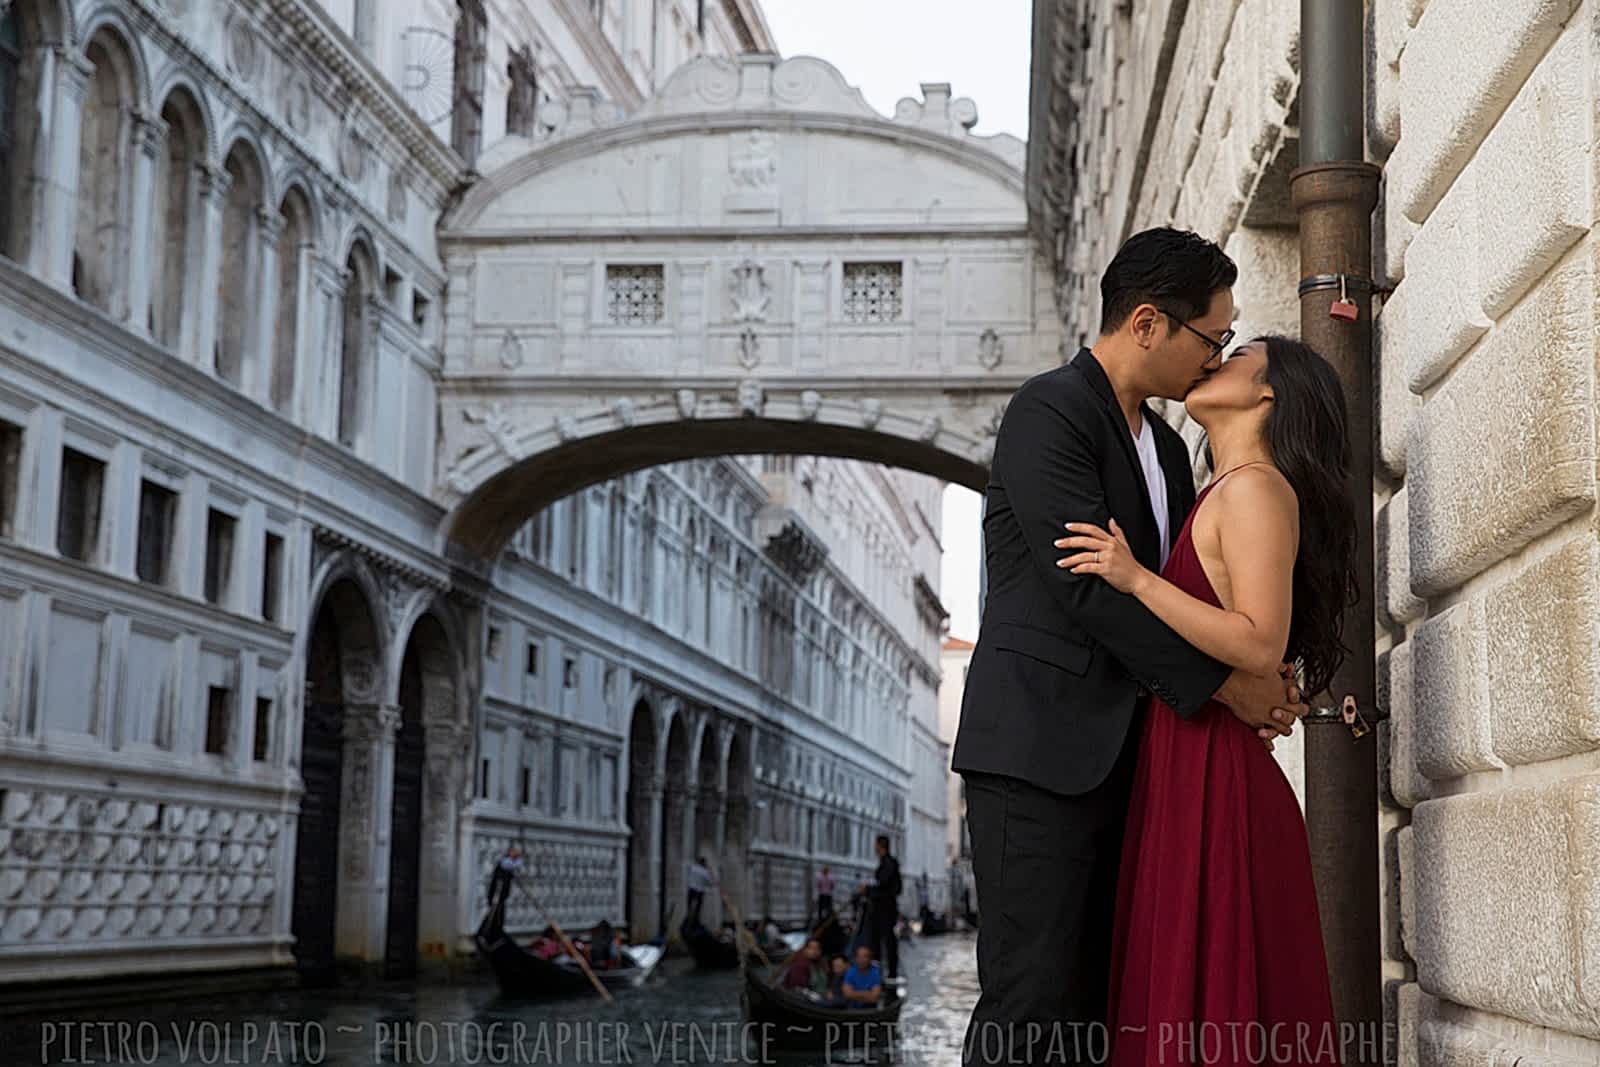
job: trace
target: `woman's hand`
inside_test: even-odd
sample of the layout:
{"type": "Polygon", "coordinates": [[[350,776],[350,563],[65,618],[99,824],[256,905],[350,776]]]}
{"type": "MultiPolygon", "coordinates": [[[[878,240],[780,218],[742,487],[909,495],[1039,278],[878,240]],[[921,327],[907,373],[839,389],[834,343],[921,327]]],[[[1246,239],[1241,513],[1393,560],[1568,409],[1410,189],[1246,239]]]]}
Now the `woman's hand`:
{"type": "Polygon", "coordinates": [[[1140,586],[1154,576],[1133,555],[1125,536],[1115,520],[1110,519],[1110,533],[1092,524],[1075,522],[1065,524],[1070,535],[1054,541],[1056,548],[1077,550],[1075,554],[1059,559],[1056,566],[1070,569],[1073,574],[1092,574],[1100,576],[1120,592],[1137,595],[1140,586]]]}

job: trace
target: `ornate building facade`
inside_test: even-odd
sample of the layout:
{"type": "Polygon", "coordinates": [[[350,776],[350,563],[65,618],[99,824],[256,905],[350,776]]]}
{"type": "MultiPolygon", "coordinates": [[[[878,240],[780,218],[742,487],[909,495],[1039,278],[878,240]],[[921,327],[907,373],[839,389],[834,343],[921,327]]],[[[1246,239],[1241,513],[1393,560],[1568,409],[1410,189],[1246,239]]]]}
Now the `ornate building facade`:
{"type": "MultiPolygon", "coordinates": [[[[1578,0],[1372,0],[1367,9],[1367,156],[1385,171],[1373,224],[1376,285],[1375,525],[1378,692],[1390,718],[1379,726],[1383,970],[1391,1050],[1402,1064],[1600,1063],[1600,881],[1595,875],[1600,826],[1596,669],[1597,593],[1595,384],[1597,7],[1578,0]]],[[[1187,226],[1221,242],[1240,264],[1239,332],[1298,331],[1299,242],[1286,179],[1299,161],[1300,5],[1290,0],[1038,1],[1029,193],[1039,237],[1051,248],[1066,331],[1077,340],[1098,331],[1093,281],[1126,234],[1159,223],[1187,226]]]]}
{"type": "Polygon", "coordinates": [[[804,916],[815,867],[828,861],[846,882],[871,870],[873,835],[889,834],[908,871],[919,870],[943,809],[915,786],[948,764],[934,724],[940,626],[938,482],[848,459],[695,458],[589,486],[539,511],[490,556],[452,546],[438,492],[441,378],[451,316],[469,296],[453,289],[435,237],[440,217],[499,140],[534,140],[577,114],[633,111],[690,55],[773,50],[756,3],[548,0],[490,7],[479,0],[236,0],[13,0],[0,8],[0,373],[0,954],[6,982],[291,965],[321,976],[350,961],[401,975],[468,949],[490,862],[511,842],[529,851],[533,897],[513,900],[513,926],[626,918],[645,937],[681,909],[685,862],[705,853],[740,913],[804,916]]]}

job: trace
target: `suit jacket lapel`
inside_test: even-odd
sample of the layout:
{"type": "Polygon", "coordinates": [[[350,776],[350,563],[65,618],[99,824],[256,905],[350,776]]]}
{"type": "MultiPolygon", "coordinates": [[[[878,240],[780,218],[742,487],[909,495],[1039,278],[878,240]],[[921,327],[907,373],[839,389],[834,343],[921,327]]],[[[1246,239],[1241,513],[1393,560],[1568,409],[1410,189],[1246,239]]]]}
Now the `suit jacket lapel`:
{"type": "MultiPolygon", "coordinates": [[[[1133,438],[1110,383],[1103,370],[1088,348],[1082,348],[1072,362],[1072,366],[1080,371],[1106,406],[1113,423],[1113,436],[1120,444],[1122,454],[1140,489],[1140,503],[1144,520],[1144,536],[1136,538],[1142,543],[1134,546],[1135,554],[1145,566],[1153,570],[1159,569],[1159,531],[1151,504],[1149,490],[1133,438]]],[[[1145,407],[1145,416],[1150,417],[1149,408],[1145,407]]]]}

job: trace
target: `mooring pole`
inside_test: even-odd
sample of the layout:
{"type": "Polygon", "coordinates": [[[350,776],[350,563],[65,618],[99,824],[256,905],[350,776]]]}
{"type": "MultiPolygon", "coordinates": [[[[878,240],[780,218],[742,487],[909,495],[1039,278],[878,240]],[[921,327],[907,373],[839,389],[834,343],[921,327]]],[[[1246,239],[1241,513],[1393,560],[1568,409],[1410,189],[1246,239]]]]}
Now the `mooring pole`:
{"type": "Polygon", "coordinates": [[[1305,727],[1306,816],[1336,1014],[1344,1040],[1341,1063],[1380,1064],[1383,1050],[1378,891],[1378,828],[1375,732],[1356,737],[1339,713],[1350,697],[1365,722],[1375,722],[1374,586],[1372,502],[1374,405],[1371,288],[1371,217],[1376,201],[1380,169],[1364,161],[1364,5],[1346,0],[1301,0],[1300,166],[1291,177],[1291,197],[1299,222],[1301,261],[1301,337],[1334,365],[1342,382],[1350,420],[1351,474],[1349,485],[1357,516],[1360,598],[1344,615],[1343,639],[1352,652],[1325,694],[1312,694],[1313,713],[1305,727]]]}

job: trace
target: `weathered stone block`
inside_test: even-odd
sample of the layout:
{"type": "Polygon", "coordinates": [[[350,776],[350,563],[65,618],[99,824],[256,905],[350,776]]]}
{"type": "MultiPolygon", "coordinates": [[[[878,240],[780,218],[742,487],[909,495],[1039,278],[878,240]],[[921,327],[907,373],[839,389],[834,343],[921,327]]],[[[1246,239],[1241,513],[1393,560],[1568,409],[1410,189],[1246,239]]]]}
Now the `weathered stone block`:
{"type": "Polygon", "coordinates": [[[1401,947],[1406,957],[1414,958],[1417,929],[1417,894],[1414,884],[1416,872],[1414,827],[1409,825],[1401,828],[1396,835],[1396,858],[1401,889],[1399,922],[1400,926],[1401,947]]]}
{"type": "Polygon", "coordinates": [[[1396,1061],[1397,1067],[1419,1067],[1419,1032],[1422,1025],[1432,1017],[1435,1003],[1414,981],[1399,984],[1396,994],[1395,1028],[1397,1035],[1396,1061]]]}
{"type": "Polygon", "coordinates": [[[1404,212],[1415,221],[1425,221],[1488,132],[1495,117],[1506,107],[1577,7],[1580,0],[1502,0],[1488,5],[1479,0],[1431,0],[1400,55],[1403,130],[1416,156],[1404,194],[1404,212]]]}
{"type": "Polygon", "coordinates": [[[1489,689],[1494,753],[1507,764],[1520,765],[1594,749],[1600,741],[1600,674],[1597,670],[1596,646],[1600,604],[1597,576],[1600,572],[1600,550],[1591,534],[1586,533],[1533,564],[1486,596],[1486,622],[1493,639],[1489,645],[1489,689]]]}
{"type": "Polygon", "coordinates": [[[1418,726],[1415,712],[1414,657],[1415,639],[1393,647],[1388,656],[1388,691],[1390,766],[1390,788],[1395,800],[1403,806],[1413,807],[1431,794],[1430,785],[1419,769],[1416,757],[1416,739],[1418,726]]]}
{"type": "Polygon", "coordinates": [[[1414,237],[1406,254],[1406,295],[1403,319],[1407,377],[1410,390],[1420,394],[1436,382],[1494,324],[1482,311],[1483,276],[1478,262],[1479,234],[1478,201],[1470,170],[1451,190],[1414,237]]]}
{"type": "Polygon", "coordinates": [[[1586,1035],[1600,1034],[1600,998],[1579,985],[1587,969],[1580,964],[1580,949],[1600,942],[1588,929],[1597,904],[1594,860],[1600,859],[1593,842],[1600,839],[1600,777],[1589,775],[1533,787],[1432,799],[1418,806],[1413,813],[1412,877],[1401,875],[1416,912],[1415,933],[1407,937],[1421,986],[1440,997],[1467,1006],[1586,1035]]]}
{"type": "Polygon", "coordinates": [[[1422,408],[1412,425],[1408,449],[1408,473],[1411,588],[1428,598],[1453,588],[1560,523],[1592,507],[1595,495],[1593,282],[1588,261],[1574,256],[1511,312],[1422,408]]]}
{"type": "Polygon", "coordinates": [[[1401,827],[1384,834],[1381,840],[1380,887],[1381,951],[1384,959],[1398,961],[1407,959],[1403,941],[1402,918],[1403,887],[1399,862],[1399,834],[1407,828],[1401,827]]]}
{"type": "Polygon", "coordinates": [[[1405,256],[1420,226],[1406,218],[1398,206],[1398,199],[1390,192],[1397,180],[1394,175],[1403,172],[1406,165],[1406,156],[1403,138],[1394,147],[1389,157],[1384,178],[1380,183],[1379,200],[1374,215],[1374,262],[1380,284],[1396,287],[1405,276],[1405,256]]]}
{"type": "Polygon", "coordinates": [[[1389,475],[1397,479],[1405,476],[1408,457],[1409,422],[1421,406],[1421,398],[1411,392],[1406,380],[1404,358],[1405,288],[1403,284],[1384,303],[1374,324],[1376,372],[1378,387],[1378,460],[1389,475]]]}
{"type": "Polygon", "coordinates": [[[1484,313],[1497,319],[1588,230],[1593,214],[1591,184],[1593,144],[1592,99],[1588,81],[1587,27],[1574,20],[1501,118],[1470,165],[1480,221],[1480,269],[1484,313]]]}
{"type": "Polygon", "coordinates": [[[1391,497],[1377,513],[1375,527],[1375,557],[1379,588],[1383,590],[1382,607],[1385,615],[1393,624],[1402,625],[1420,618],[1426,610],[1426,602],[1416,596],[1410,586],[1408,518],[1408,492],[1403,488],[1391,497]]]}
{"type": "Polygon", "coordinates": [[[1442,779],[1499,766],[1492,753],[1488,701],[1486,633],[1482,600],[1474,597],[1424,621],[1414,633],[1413,696],[1415,711],[1415,756],[1418,769],[1429,778],[1442,779]]]}

